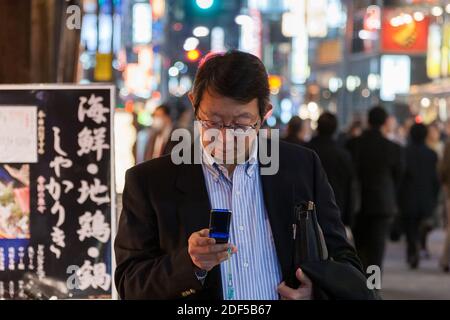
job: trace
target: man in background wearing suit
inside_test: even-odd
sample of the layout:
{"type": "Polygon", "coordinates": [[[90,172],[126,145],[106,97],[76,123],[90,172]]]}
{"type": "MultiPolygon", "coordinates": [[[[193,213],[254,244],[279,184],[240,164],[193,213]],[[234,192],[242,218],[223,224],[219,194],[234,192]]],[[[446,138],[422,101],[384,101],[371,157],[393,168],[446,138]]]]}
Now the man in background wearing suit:
{"type": "Polygon", "coordinates": [[[354,231],[355,243],[358,254],[365,268],[371,265],[382,267],[384,255],[386,239],[390,228],[390,224],[398,209],[397,202],[398,190],[404,168],[404,164],[401,147],[385,138],[382,133],[382,129],[388,118],[387,112],[380,106],[376,106],[369,111],[368,120],[370,128],[348,145],[354,161],[360,189],[361,207],[356,217],[354,231]]]}

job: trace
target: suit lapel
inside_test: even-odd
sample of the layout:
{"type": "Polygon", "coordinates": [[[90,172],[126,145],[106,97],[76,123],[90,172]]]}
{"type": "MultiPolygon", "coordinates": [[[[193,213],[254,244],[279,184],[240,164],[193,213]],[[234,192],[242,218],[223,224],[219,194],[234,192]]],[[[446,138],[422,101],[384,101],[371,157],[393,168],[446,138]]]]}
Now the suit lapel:
{"type": "MultiPolygon", "coordinates": [[[[294,208],[293,193],[294,195],[293,185],[283,169],[283,166],[280,165],[279,170],[275,175],[261,175],[261,179],[262,183],[264,200],[274,240],[277,256],[279,260],[284,278],[285,278],[290,271],[292,258],[292,226],[294,214],[294,208]]],[[[258,167],[263,168],[271,165],[270,163],[265,165],[260,163],[258,167]]]]}
{"type": "Polygon", "coordinates": [[[185,223],[184,226],[187,238],[192,233],[208,227],[209,223],[209,219],[210,205],[201,165],[195,164],[183,164],[178,166],[178,171],[176,185],[177,189],[180,191],[178,201],[178,212],[180,219],[185,223]]]}
{"type": "MultiPolygon", "coordinates": [[[[207,191],[201,164],[183,164],[178,166],[178,171],[176,185],[178,190],[177,205],[177,215],[180,222],[180,227],[185,236],[184,240],[186,244],[188,239],[192,233],[209,227],[209,219],[211,207],[207,191]]],[[[205,288],[211,289],[218,298],[223,299],[220,268],[221,267],[217,266],[210,271],[205,283],[205,288]]]]}

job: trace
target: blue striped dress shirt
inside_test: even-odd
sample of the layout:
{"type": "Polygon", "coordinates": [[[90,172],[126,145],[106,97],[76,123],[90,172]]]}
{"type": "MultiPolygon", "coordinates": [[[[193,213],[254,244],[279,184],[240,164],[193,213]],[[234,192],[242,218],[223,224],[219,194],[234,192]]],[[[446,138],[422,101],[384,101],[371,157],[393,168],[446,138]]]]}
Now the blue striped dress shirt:
{"type": "Polygon", "coordinates": [[[204,151],[202,167],[211,206],[214,209],[228,209],[232,211],[232,220],[230,230],[230,242],[237,247],[238,252],[231,257],[230,261],[223,262],[220,266],[224,300],[227,299],[227,275],[230,262],[234,295],[234,299],[241,300],[272,300],[279,299],[277,288],[281,281],[282,277],[269,221],[263,198],[262,187],[257,158],[257,141],[255,141],[249,158],[245,163],[237,165],[231,177],[228,175],[228,171],[204,151]]]}

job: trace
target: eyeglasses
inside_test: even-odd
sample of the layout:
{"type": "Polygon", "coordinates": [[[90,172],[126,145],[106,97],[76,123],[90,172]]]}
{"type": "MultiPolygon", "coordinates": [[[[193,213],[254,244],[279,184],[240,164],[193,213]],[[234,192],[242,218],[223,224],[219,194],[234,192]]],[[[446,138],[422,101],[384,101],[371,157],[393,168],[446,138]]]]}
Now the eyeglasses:
{"type": "Polygon", "coordinates": [[[246,133],[251,130],[255,130],[258,127],[259,121],[258,121],[253,125],[236,124],[226,125],[223,123],[210,120],[204,120],[197,118],[197,119],[201,124],[203,128],[208,129],[214,129],[221,130],[225,128],[226,129],[230,129],[234,131],[235,132],[241,132],[246,133]]]}

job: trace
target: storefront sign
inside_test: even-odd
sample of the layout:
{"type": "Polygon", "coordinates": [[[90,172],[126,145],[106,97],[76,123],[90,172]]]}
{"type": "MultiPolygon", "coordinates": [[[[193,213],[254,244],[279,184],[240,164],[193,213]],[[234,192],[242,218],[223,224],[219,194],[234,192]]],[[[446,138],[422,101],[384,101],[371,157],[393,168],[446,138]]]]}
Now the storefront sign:
{"type": "Polygon", "coordinates": [[[0,86],[0,299],[30,299],[30,290],[37,299],[40,291],[54,291],[55,296],[61,294],[74,298],[111,298],[113,291],[112,241],[115,223],[114,173],[112,161],[112,121],[115,89],[111,86],[84,86],[25,85],[21,86],[0,86]],[[44,286],[50,283],[51,290],[44,286]],[[27,280],[34,277],[33,283],[27,280]]]}

